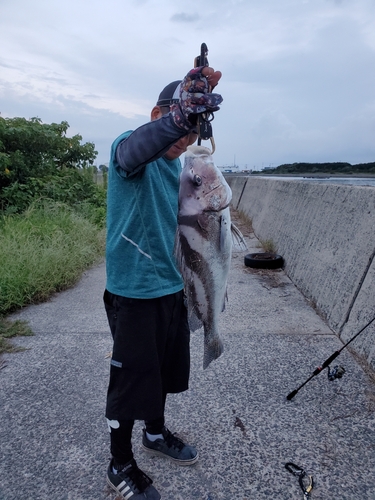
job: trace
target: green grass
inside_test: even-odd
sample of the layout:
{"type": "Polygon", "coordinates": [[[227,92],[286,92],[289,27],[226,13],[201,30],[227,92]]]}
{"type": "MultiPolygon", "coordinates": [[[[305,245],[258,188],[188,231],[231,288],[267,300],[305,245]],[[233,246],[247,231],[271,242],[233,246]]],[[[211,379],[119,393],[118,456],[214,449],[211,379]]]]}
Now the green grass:
{"type": "MultiPolygon", "coordinates": [[[[104,254],[104,230],[100,229],[86,218],[79,215],[72,209],[62,204],[49,204],[39,208],[31,207],[21,215],[0,216],[0,253],[1,257],[0,276],[0,338],[1,342],[10,335],[5,320],[6,315],[28,304],[40,302],[49,298],[52,293],[68,288],[78,280],[84,270],[100,260],[104,254]]],[[[0,353],[4,350],[0,342],[0,353]]]]}
{"type": "Polygon", "coordinates": [[[12,352],[22,350],[22,348],[15,348],[8,339],[21,335],[24,336],[32,335],[32,331],[26,322],[19,320],[12,322],[4,318],[0,318],[0,353],[8,352],[12,352]]]}
{"type": "Polygon", "coordinates": [[[259,244],[263,249],[265,252],[270,253],[276,253],[276,246],[272,239],[267,239],[269,240],[259,240],[259,244]]]}
{"type": "Polygon", "coordinates": [[[253,232],[252,222],[252,218],[243,211],[242,210],[238,210],[237,212],[238,218],[241,224],[243,224],[249,232],[253,232]]]}

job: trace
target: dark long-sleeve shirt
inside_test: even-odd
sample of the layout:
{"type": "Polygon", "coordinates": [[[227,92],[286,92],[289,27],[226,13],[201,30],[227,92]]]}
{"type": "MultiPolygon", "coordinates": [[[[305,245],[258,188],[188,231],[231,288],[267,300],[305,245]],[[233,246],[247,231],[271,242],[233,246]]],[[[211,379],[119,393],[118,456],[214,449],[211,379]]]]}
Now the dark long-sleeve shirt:
{"type": "Polygon", "coordinates": [[[151,121],[141,126],[135,130],[117,146],[116,153],[116,159],[120,167],[128,173],[128,175],[135,174],[147,164],[163,156],[173,144],[189,132],[176,126],[170,112],[159,119],[151,121]]]}

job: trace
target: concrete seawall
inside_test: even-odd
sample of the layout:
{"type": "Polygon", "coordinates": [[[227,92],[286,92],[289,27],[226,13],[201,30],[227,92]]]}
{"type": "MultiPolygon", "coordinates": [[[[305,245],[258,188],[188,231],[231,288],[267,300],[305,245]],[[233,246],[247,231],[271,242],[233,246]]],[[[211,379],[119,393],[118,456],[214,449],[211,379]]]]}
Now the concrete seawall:
{"type": "MultiPolygon", "coordinates": [[[[300,180],[269,179],[244,176],[225,176],[233,192],[232,206],[251,218],[255,235],[261,240],[271,240],[275,243],[277,251],[285,259],[285,271],[295,284],[314,305],[333,331],[339,335],[343,342],[347,342],[350,338],[375,316],[375,188],[367,187],[316,183],[300,180]]],[[[351,347],[375,369],[375,328],[373,324],[352,343],[351,347]]]]}

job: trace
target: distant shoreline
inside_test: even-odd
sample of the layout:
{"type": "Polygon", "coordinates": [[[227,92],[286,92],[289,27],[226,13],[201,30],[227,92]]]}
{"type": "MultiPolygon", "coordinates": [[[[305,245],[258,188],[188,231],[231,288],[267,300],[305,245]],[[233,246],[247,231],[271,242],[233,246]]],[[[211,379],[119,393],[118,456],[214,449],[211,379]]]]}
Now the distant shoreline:
{"type": "Polygon", "coordinates": [[[294,173],[282,174],[270,173],[268,174],[263,172],[247,174],[241,173],[236,173],[232,172],[232,174],[242,175],[259,176],[269,177],[273,176],[274,177],[294,177],[311,178],[315,178],[319,179],[324,178],[375,178],[375,174],[347,174],[341,173],[343,174],[337,173],[333,174],[321,173],[316,173],[312,174],[306,173],[294,173]]]}

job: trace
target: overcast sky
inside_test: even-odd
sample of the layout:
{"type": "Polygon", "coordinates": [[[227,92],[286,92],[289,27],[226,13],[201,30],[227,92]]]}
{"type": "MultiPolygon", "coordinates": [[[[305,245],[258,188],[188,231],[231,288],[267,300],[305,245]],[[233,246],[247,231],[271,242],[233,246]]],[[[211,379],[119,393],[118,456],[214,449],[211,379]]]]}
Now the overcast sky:
{"type": "Polygon", "coordinates": [[[161,89],[171,81],[182,78],[190,69],[203,41],[208,45],[210,66],[222,71],[223,77],[217,90],[225,98],[220,111],[216,113],[213,128],[216,144],[215,160],[218,165],[237,163],[241,168],[258,168],[296,162],[346,161],[352,163],[375,161],[375,0],[134,0],[0,0],[0,111],[2,117],[40,117],[44,123],[69,121],[69,135],[81,134],[84,141],[94,142],[98,152],[97,165],[108,162],[111,143],[123,131],[133,129],[147,121],[161,89]]]}

